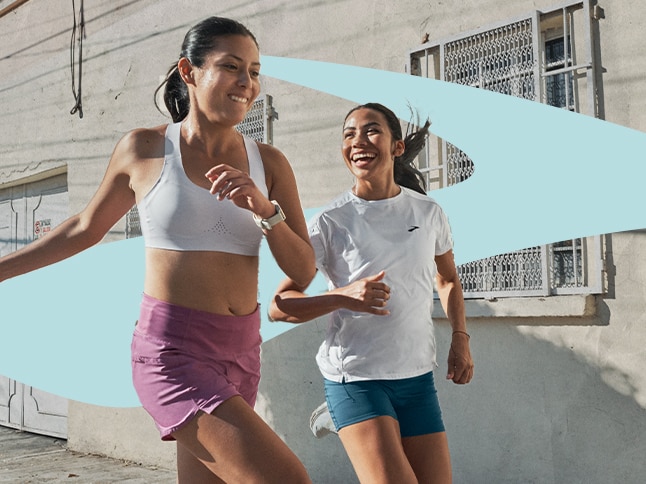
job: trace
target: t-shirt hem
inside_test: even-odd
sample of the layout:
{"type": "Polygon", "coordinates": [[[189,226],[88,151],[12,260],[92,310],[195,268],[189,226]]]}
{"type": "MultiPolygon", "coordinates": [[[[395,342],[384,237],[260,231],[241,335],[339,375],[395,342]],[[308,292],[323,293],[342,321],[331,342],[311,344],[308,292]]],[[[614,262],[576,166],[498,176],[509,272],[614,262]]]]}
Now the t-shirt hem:
{"type": "Polygon", "coordinates": [[[344,382],[378,380],[398,380],[420,376],[434,370],[438,367],[437,363],[432,363],[434,364],[406,372],[404,372],[393,374],[359,374],[345,373],[331,374],[319,369],[323,377],[328,380],[339,383],[344,382]]]}

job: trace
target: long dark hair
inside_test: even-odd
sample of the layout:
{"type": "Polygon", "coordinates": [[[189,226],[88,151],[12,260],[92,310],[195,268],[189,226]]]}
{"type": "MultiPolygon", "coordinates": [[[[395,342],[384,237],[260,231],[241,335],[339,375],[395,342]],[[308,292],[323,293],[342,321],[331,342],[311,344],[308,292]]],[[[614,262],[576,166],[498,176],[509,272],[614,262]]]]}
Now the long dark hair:
{"type": "Polygon", "coordinates": [[[424,146],[431,122],[427,119],[424,125],[416,131],[412,132],[410,122],[409,124],[405,139],[402,134],[402,130],[400,122],[397,116],[388,108],[378,103],[367,103],[355,107],[346,114],[345,121],[354,112],[360,109],[369,109],[380,112],[385,118],[392,135],[394,141],[404,140],[405,149],[401,156],[394,157],[394,177],[395,181],[398,185],[406,187],[422,194],[426,194],[426,184],[423,176],[419,170],[415,167],[414,160],[424,146]]]}
{"type": "MultiPolygon", "coordinates": [[[[194,67],[202,67],[207,56],[216,46],[217,37],[229,35],[240,35],[250,37],[258,47],[258,43],[252,32],[239,22],[226,18],[213,16],[206,19],[193,26],[186,34],[182,46],[179,59],[186,58],[194,67]]],[[[179,122],[187,116],[190,108],[190,102],[187,87],[178,71],[177,62],[175,62],[168,71],[165,79],[155,91],[155,104],[159,110],[157,102],[157,94],[163,87],[164,91],[164,103],[174,122],[179,122]]]]}

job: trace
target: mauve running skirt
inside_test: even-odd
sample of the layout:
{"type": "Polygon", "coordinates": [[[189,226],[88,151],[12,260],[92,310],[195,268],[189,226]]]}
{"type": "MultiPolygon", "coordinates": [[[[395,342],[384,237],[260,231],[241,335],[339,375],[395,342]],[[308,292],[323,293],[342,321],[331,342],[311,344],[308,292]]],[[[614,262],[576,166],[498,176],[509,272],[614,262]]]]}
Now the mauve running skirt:
{"type": "Polygon", "coordinates": [[[140,316],[135,328],[131,347],[133,380],[134,387],[144,408],[152,417],[160,432],[162,440],[174,440],[172,433],[191,420],[200,410],[210,414],[220,404],[233,396],[240,395],[253,407],[255,403],[260,376],[260,307],[247,316],[221,315],[174,305],[143,294],[140,316]]]}

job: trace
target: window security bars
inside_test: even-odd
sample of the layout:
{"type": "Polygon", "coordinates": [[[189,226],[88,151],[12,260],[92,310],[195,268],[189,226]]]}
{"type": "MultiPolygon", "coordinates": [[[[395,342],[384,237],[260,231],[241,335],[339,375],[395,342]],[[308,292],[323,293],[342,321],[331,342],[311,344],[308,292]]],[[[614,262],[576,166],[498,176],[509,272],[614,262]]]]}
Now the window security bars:
{"type": "MultiPolygon", "coordinates": [[[[527,99],[535,99],[535,81],[533,67],[534,62],[532,36],[532,19],[525,19],[520,21],[447,43],[444,47],[444,80],[460,84],[472,86],[527,99]]],[[[447,185],[452,185],[467,179],[474,171],[473,163],[464,153],[450,143],[446,143],[447,185]]]]}
{"type": "Polygon", "coordinates": [[[268,144],[273,144],[273,134],[272,123],[274,119],[278,119],[277,114],[272,105],[272,96],[264,94],[258,97],[242,122],[235,128],[240,132],[246,136],[256,141],[268,144]]]}
{"type": "Polygon", "coordinates": [[[140,236],[142,235],[139,214],[136,205],[130,209],[126,215],[126,222],[125,235],[126,239],[140,236]]]}
{"type": "MultiPolygon", "coordinates": [[[[580,111],[578,93],[580,84],[589,91],[593,90],[590,18],[590,2],[588,0],[559,8],[550,12],[537,12],[511,22],[437,43],[424,45],[409,52],[411,74],[443,80],[545,103],[574,111],[580,111]],[[582,31],[586,40],[588,65],[576,65],[574,39],[582,31]],[[574,12],[581,14],[579,25],[574,22],[574,12]],[[579,75],[580,69],[587,70],[585,74],[579,75]]],[[[601,292],[601,237],[590,237],[530,248],[461,265],[458,269],[466,297],[475,298],[489,298],[511,296],[542,296],[554,294],[601,292]]],[[[465,180],[473,174],[474,166],[471,160],[458,148],[443,140],[429,141],[425,152],[420,155],[418,163],[430,189],[449,186],[465,180]]],[[[592,105],[588,114],[596,115],[596,106],[592,105]]]]}
{"type": "Polygon", "coordinates": [[[545,42],[545,70],[544,77],[545,83],[544,102],[555,107],[566,108],[571,111],[575,111],[574,92],[575,93],[572,72],[567,70],[572,64],[572,53],[570,47],[570,42],[565,42],[565,37],[559,37],[545,42]]]}

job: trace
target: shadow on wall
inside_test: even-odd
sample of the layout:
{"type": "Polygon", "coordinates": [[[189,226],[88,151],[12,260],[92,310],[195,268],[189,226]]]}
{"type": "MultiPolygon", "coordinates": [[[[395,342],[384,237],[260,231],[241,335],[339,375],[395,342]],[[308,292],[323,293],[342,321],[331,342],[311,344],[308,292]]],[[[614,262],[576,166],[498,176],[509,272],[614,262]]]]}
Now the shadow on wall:
{"type": "MultiPolygon", "coordinates": [[[[472,343],[476,365],[476,377],[471,385],[463,388],[441,381],[438,388],[449,435],[456,482],[485,484],[520,483],[642,483],[644,478],[643,457],[646,453],[646,442],[642,437],[646,431],[646,410],[637,404],[637,395],[645,389],[632,377],[611,364],[610,355],[600,349],[598,359],[601,364],[591,364],[581,356],[585,348],[601,346],[599,334],[605,328],[583,327],[527,327],[498,323],[472,326],[472,343]]],[[[440,329],[442,336],[448,336],[447,326],[440,329]]],[[[447,339],[439,342],[439,348],[445,347],[447,339]]],[[[622,350],[615,346],[613,353],[622,350]]]]}
{"type": "MultiPolygon", "coordinates": [[[[523,326],[500,322],[472,323],[470,327],[477,376],[469,386],[457,386],[445,380],[449,328],[445,322],[438,322],[438,367],[436,379],[450,443],[456,483],[494,484],[511,483],[642,483],[644,478],[643,457],[646,453],[646,411],[638,405],[636,396],[645,389],[635,378],[617,369],[602,349],[598,351],[600,364],[590,364],[581,354],[601,343],[600,332],[607,331],[607,323],[596,326],[523,326]]],[[[333,434],[317,440],[309,429],[309,415],[324,399],[321,378],[313,358],[324,334],[325,323],[316,321],[301,326],[265,343],[263,347],[263,376],[257,408],[302,460],[316,483],[356,483],[356,477],[337,437],[333,434]]],[[[612,356],[622,352],[621,348],[613,347],[612,356]]]]}
{"type": "Polygon", "coordinates": [[[358,482],[340,441],[336,435],[330,434],[322,438],[316,438],[309,427],[311,413],[325,400],[322,377],[315,362],[315,355],[324,337],[327,322],[322,318],[299,326],[262,344],[262,376],[256,409],[299,457],[306,467],[313,481],[318,484],[350,484],[358,482]]]}

